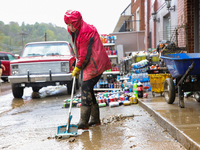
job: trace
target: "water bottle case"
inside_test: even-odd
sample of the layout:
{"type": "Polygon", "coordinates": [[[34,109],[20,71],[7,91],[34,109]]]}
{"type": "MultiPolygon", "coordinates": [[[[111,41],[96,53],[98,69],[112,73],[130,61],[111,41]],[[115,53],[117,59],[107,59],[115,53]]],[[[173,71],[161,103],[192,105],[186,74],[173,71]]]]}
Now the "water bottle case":
{"type": "Polygon", "coordinates": [[[143,60],[139,62],[132,64],[133,68],[136,69],[142,68],[148,66],[149,64],[148,60],[146,59],[144,60],[143,60]]]}

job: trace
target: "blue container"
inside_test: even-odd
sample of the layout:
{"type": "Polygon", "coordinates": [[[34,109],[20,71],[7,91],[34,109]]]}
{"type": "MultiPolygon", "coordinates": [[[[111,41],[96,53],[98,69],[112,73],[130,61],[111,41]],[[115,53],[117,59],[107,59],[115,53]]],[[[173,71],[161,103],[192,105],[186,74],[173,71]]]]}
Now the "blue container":
{"type": "Polygon", "coordinates": [[[169,71],[173,78],[177,78],[183,76],[190,65],[191,65],[194,61],[195,65],[193,69],[190,74],[191,75],[200,75],[200,53],[181,53],[177,54],[170,54],[159,57],[163,59],[169,71]]]}

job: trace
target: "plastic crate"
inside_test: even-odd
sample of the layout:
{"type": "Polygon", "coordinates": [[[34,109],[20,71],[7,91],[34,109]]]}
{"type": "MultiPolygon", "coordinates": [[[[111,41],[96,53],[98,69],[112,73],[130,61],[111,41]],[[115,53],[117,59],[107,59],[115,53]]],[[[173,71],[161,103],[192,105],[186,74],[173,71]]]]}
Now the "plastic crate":
{"type": "Polygon", "coordinates": [[[157,56],[152,56],[151,60],[152,58],[152,63],[153,65],[158,64],[159,64],[159,57],[157,56]]]}
{"type": "Polygon", "coordinates": [[[146,55],[141,55],[143,56],[137,56],[135,57],[135,61],[136,63],[141,61],[148,58],[147,57],[146,55]]]}
{"type": "Polygon", "coordinates": [[[151,87],[151,91],[157,93],[162,93],[164,90],[164,83],[166,78],[171,78],[173,77],[169,74],[148,74],[150,82],[151,87]]]}

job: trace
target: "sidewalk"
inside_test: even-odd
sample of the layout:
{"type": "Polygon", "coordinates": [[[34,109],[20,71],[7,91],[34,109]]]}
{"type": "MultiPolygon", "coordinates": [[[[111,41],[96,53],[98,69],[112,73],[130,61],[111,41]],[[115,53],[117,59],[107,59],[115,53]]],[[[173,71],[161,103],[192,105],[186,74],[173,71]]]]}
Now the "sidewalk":
{"type": "Polygon", "coordinates": [[[174,138],[179,142],[187,149],[193,150],[194,149],[196,150],[200,150],[200,103],[196,102],[195,99],[191,98],[184,98],[185,106],[185,108],[180,108],[178,105],[178,97],[176,97],[175,101],[173,104],[169,104],[165,101],[164,97],[161,97],[159,93],[154,97],[152,97],[150,93],[148,98],[139,99],[139,105],[145,109],[158,123],[164,129],[174,138]]]}

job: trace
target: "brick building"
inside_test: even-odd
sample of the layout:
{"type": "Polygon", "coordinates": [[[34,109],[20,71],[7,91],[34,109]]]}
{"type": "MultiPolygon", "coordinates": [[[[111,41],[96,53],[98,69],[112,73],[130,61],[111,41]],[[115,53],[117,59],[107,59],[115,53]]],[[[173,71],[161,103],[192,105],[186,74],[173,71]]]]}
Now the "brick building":
{"type": "Polygon", "coordinates": [[[145,30],[145,26],[144,22],[145,24],[144,19],[145,15],[144,12],[145,14],[144,8],[145,4],[144,6],[144,0],[131,0],[131,8],[132,20],[134,21],[132,25],[134,29],[134,31],[140,31],[145,30]]]}
{"type": "Polygon", "coordinates": [[[167,40],[172,41],[179,47],[185,47],[188,52],[191,53],[195,53],[193,52],[199,53],[199,12],[200,14],[199,7],[199,0],[145,0],[144,4],[145,6],[145,40],[147,44],[145,45],[145,49],[151,48],[155,48],[157,44],[160,40],[167,40]]]}
{"type": "Polygon", "coordinates": [[[127,7],[122,13],[118,22],[113,32],[133,32],[144,31],[145,33],[144,46],[145,44],[145,50],[148,50],[150,48],[155,48],[160,40],[167,40],[172,41],[179,47],[185,48],[190,53],[195,53],[193,52],[199,53],[199,47],[200,49],[199,42],[200,44],[199,37],[199,18],[200,11],[199,10],[200,5],[199,0],[131,0],[131,3],[127,7]]]}

